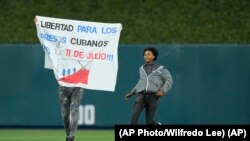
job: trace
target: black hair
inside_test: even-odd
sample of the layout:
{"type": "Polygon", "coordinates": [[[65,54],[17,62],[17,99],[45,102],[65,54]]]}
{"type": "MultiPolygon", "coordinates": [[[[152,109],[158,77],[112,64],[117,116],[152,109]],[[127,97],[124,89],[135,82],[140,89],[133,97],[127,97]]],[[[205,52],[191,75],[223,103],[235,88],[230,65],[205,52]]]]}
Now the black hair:
{"type": "Polygon", "coordinates": [[[145,48],[143,52],[143,57],[146,51],[151,51],[155,57],[153,61],[156,61],[159,54],[156,48],[152,47],[149,47],[145,48]]]}

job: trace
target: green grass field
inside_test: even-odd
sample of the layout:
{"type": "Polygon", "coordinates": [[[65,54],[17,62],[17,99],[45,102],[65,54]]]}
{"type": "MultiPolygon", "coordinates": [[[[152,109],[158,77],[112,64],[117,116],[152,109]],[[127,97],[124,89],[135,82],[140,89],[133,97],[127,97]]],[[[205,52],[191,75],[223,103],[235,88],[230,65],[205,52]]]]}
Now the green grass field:
{"type": "MultiPolygon", "coordinates": [[[[56,130],[30,129],[26,130],[22,129],[0,129],[0,141],[65,141],[65,134],[64,130],[56,130]]],[[[88,130],[80,129],[82,130],[78,130],[76,134],[75,141],[114,141],[114,130],[88,130]]]]}

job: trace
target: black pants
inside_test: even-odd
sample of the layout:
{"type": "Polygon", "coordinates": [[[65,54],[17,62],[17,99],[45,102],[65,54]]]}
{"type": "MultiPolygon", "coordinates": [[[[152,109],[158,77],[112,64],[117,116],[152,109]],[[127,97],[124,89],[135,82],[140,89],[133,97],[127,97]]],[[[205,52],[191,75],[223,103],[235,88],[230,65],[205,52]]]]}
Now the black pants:
{"type": "Polygon", "coordinates": [[[141,113],[145,107],[146,124],[155,124],[154,118],[154,114],[155,114],[157,108],[158,98],[155,94],[156,93],[151,93],[149,94],[141,92],[143,93],[137,93],[137,97],[135,101],[131,118],[131,124],[137,124],[141,113]]]}

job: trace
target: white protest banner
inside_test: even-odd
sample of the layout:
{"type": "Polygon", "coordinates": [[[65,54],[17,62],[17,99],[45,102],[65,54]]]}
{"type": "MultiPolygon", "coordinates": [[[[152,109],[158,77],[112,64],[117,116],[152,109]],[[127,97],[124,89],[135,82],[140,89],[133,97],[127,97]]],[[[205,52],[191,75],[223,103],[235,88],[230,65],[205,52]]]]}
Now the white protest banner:
{"type": "Polygon", "coordinates": [[[63,86],[72,87],[80,87],[88,89],[111,91],[115,90],[118,68],[118,48],[120,33],[122,29],[122,25],[119,23],[106,23],[85,21],[81,21],[40,16],[36,16],[36,21],[37,35],[39,39],[43,49],[45,53],[45,68],[53,69],[55,77],[59,84],[63,86]]]}

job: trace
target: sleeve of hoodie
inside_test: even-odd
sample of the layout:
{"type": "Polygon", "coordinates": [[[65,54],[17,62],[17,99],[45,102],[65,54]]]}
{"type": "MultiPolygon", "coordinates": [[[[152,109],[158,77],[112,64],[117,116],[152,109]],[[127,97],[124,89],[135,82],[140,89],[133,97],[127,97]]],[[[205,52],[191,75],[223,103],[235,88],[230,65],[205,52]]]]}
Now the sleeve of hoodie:
{"type": "Polygon", "coordinates": [[[173,82],[172,76],[170,72],[166,69],[164,68],[162,72],[163,86],[162,84],[161,90],[165,93],[166,93],[171,89],[173,82]]]}
{"type": "MultiPolygon", "coordinates": [[[[140,82],[140,78],[139,80],[133,89],[130,91],[132,94],[136,94],[136,90],[140,82]]],[[[139,73],[140,75],[141,68],[139,69],[139,73]]]]}
{"type": "Polygon", "coordinates": [[[139,80],[138,83],[136,85],[131,91],[132,94],[136,94],[136,90],[139,83],[139,80]]]}

